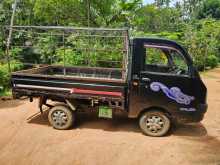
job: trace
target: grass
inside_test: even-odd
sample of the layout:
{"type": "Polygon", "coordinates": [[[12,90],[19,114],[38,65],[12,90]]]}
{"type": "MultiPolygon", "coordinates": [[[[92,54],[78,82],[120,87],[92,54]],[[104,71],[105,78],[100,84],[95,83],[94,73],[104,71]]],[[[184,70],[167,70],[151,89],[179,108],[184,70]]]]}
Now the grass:
{"type": "Polygon", "coordinates": [[[0,89],[0,97],[11,96],[12,96],[12,94],[11,89],[3,90],[0,89]]]}

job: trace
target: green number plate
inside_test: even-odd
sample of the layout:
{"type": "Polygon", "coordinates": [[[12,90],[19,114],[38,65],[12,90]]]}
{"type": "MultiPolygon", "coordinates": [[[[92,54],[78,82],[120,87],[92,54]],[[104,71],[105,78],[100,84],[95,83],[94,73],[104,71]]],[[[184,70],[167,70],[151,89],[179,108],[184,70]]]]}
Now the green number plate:
{"type": "Polygon", "coordinates": [[[108,107],[102,106],[100,106],[99,109],[99,117],[108,118],[112,118],[112,109],[108,107]]]}

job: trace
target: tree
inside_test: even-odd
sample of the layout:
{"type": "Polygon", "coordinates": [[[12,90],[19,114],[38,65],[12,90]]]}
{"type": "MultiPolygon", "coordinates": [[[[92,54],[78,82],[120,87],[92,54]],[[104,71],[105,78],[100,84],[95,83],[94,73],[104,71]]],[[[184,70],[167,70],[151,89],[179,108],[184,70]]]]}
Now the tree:
{"type": "Polygon", "coordinates": [[[202,5],[198,12],[197,18],[201,19],[204,18],[211,17],[216,19],[220,19],[220,0],[205,0],[202,4],[202,5]]]}
{"type": "Polygon", "coordinates": [[[13,2],[13,0],[2,0],[0,3],[0,25],[5,25],[10,23],[11,9],[12,11],[11,5],[13,2]]]}
{"type": "Polygon", "coordinates": [[[151,5],[147,5],[143,6],[138,10],[136,11],[135,16],[133,20],[133,28],[139,31],[150,32],[172,31],[181,31],[183,23],[183,21],[181,18],[181,13],[178,9],[172,8],[159,8],[152,4],[151,5]]]}
{"type": "Polygon", "coordinates": [[[220,22],[216,22],[215,20],[211,19],[206,19],[198,21],[194,24],[189,24],[185,32],[184,41],[187,48],[192,57],[193,57],[195,65],[197,66],[199,70],[203,70],[207,67],[211,67],[212,68],[216,67],[220,58],[219,55],[219,47],[220,27],[220,22]]]}
{"type": "Polygon", "coordinates": [[[95,21],[97,25],[102,26],[129,26],[131,22],[130,22],[137,9],[139,9],[139,8],[141,4],[141,0],[129,0],[131,1],[125,0],[92,0],[90,1],[91,9],[91,20],[95,21]]]}
{"type": "Polygon", "coordinates": [[[155,0],[155,2],[156,6],[160,8],[160,7],[164,6],[169,7],[171,0],[155,0]]]}
{"type": "Polygon", "coordinates": [[[84,3],[84,1],[72,0],[46,0],[48,1],[42,0],[35,0],[33,12],[34,12],[34,18],[37,20],[34,22],[39,22],[39,24],[48,25],[66,25],[85,26],[87,23],[87,16],[84,8],[86,7],[84,3]]]}
{"type": "Polygon", "coordinates": [[[46,0],[48,1],[42,0],[37,0],[34,4],[34,13],[36,21],[34,22],[40,22],[46,25],[68,25],[87,26],[89,21],[90,26],[96,27],[103,26],[114,26],[114,24],[120,25],[121,24],[125,25],[125,24],[129,25],[131,18],[135,13],[136,9],[138,9],[141,4],[141,0],[83,0],[46,0]]]}

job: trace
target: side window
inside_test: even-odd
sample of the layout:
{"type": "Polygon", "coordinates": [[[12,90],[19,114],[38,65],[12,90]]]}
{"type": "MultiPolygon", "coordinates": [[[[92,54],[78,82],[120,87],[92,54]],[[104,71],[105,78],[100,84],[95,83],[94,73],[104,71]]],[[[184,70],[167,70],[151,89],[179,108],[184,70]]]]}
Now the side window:
{"type": "Polygon", "coordinates": [[[172,50],[171,49],[170,54],[172,58],[172,61],[175,69],[181,72],[183,73],[181,74],[187,74],[188,72],[188,66],[186,62],[184,57],[179,53],[176,51],[172,50]]]}
{"type": "Polygon", "coordinates": [[[185,59],[183,56],[183,55],[178,52],[174,50],[170,50],[170,54],[172,59],[173,67],[172,66],[173,73],[180,75],[188,75],[189,73],[189,69],[185,59]]]}
{"type": "Polygon", "coordinates": [[[145,59],[145,71],[153,72],[158,73],[162,73],[176,75],[188,75],[188,66],[184,57],[179,50],[176,49],[172,47],[159,45],[145,45],[146,52],[145,59]]]}
{"type": "Polygon", "coordinates": [[[155,48],[146,48],[146,55],[145,64],[148,65],[158,65],[167,66],[168,64],[168,60],[166,55],[161,49],[155,48]]]}

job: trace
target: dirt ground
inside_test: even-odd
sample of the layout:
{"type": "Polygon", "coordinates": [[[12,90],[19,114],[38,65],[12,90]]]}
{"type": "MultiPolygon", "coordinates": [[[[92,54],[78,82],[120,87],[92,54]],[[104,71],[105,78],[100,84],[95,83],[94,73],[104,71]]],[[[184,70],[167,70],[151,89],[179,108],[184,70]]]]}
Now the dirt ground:
{"type": "Polygon", "coordinates": [[[46,112],[43,116],[39,115],[37,107],[37,101],[30,103],[26,100],[4,101],[0,101],[0,165],[16,164],[17,165],[43,164],[50,165],[60,164],[67,165],[125,165],[167,164],[174,165],[179,164],[183,165],[188,164],[220,165],[220,73],[220,68],[203,74],[203,78],[208,88],[208,98],[209,108],[204,120],[199,124],[178,126],[174,133],[165,137],[155,138],[144,136],[139,130],[136,120],[124,119],[105,120],[87,116],[86,115],[78,122],[78,126],[73,129],[65,131],[58,131],[49,126],[47,119],[46,112]]]}

